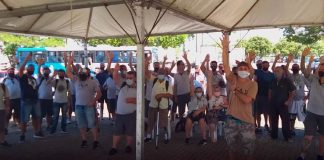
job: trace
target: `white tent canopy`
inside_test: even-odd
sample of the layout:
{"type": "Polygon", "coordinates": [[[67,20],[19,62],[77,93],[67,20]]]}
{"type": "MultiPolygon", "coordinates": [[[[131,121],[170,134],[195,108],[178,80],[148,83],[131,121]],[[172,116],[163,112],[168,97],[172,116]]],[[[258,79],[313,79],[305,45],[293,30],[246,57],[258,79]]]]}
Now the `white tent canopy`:
{"type": "MultiPolygon", "coordinates": [[[[205,32],[210,32],[224,30],[228,31],[242,29],[250,29],[264,27],[278,27],[294,25],[324,25],[324,0],[197,0],[193,1],[185,0],[147,0],[149,9],[144,11],[145,19],[144,25],[147,35],[152,27],[161,9],[161,16],[167,7],[168,10],[161,20],[152,31],[152,35],[205,32]]],[[[124,2],[130,0],[0,0],[0,31],[44,35],[49,35],[79,38],[101,38],[127,36],[117,23],[113,20],[112,15],[129,35],[133,36],[137,34],[132,18],[129,11],[124,2]],[[108,13],[111,12],[112,16],[108,13]]]]}

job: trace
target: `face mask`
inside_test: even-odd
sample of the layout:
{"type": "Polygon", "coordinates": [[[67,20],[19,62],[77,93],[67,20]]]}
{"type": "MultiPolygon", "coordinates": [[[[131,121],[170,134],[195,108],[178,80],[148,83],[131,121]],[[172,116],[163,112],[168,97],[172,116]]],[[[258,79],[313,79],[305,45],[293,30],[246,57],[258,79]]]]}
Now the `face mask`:
{"type": "Polygon", "coordinates": [[[214,92],[214,96],[219,97],[221,94],[221,92],[214,92]]]}
{"type": "Polygon", "coordinates": [[[239,77],[243,78],[247,78],[250,74],[250,72],[246,71],[238,71],[238,73],[239,77]]]}
{"type": "Polygon", "coordinates": [[[275,73],[275,77],[278,79],[281,79],[282,78],[282,74],[280,73],[275,73]]]}
{"type": "Polygon", "coordinates": [[[49,73],[44,73],[45,78],[46,77],[49,77],[49,73]]]}
{"type": "Polygon", "coordinates": [[[268,71],[268,68],[266,67],[263,68],[264,71],[268,71]]]}
{"type": "Polygon", "coordinates": [[[163,75],[159,75],[156,77],[160,80],[164,80],[165,76],[163,75]]]}
{"type": "Polygon", "coordinates": [[[212,67],[212,71],[216,71],[217,67],[212,66],[211,69],[212,67]]]}
{"type": "Polygon", "coordinates": [[[105,68],[103,67],[99,68],[102,70],[105,70],[105,68]]]}
{"type": "Polygon", "coordinates": [[[87,79],[87,75],[85,74],[79,74],[79,78],[81,81],[85,81],[87,79]]]}
{"type": "Polygon", "coordinates": [[[319,71],[318,74],[320,78],[324,77],[324,71],[319,71]]]}
{"type": "Polygon", "coordinates": [[[158,72],[159,68],[160,67],[156,67],[155,69],[154,67],[154,72],[158,72]]]}
{"type": "Polygon", "coordinates": [[[299,69],[297,69],[293,68],[292,71],[294,74],[298,74],[299,73],[299,69]]]}
{"type": "Polygon", "coordinates": [[[262,69],[262,64],[257,64],[257,69],[262,69]]]}
{"type": "Polygon", "coordinates": [[[34,71],[27,71],[28,76],[29,75],[33,75],[34,73],[34,71]]]}
{"type": "Polygon", "coordinates": [[[62,76],[59,76],[60,79],[64,79],[66,77],[62,76]]]}
{"type": "Polygon", "coordinates": [[[133,84],[133,80],[129,79],[128,80],[127,78],[126,83],[128,86],[132,86],[133,84]]]}
{"type": "Polygon", "coordinates": [[[13,73],[9,73],[8,76],[12,78],[16,75],[13,73]]]}
{"type": "Polygon", "coordinates": [[[200,98],[201,96],[202,98],[202,93],[196,93],[196,96],[200,98]]]}

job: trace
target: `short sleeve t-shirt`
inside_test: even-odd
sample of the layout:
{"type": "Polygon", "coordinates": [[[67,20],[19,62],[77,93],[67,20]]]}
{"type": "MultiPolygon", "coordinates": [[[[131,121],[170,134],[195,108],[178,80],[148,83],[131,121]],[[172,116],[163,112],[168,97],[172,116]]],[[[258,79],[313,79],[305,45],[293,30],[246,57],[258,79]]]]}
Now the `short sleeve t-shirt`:
{"type": "Polygon", "coordinates": [[[289,92],[291,92],[295,90],[296,89],[294,85],[291,80],[287,78],[284,78],[279,81],[275,80],[271,83],[269,88],[271,91],[271,97],[270,101],[272,105],[282,105],[288,100],[289,96],[289,92]]]}
{"type": "MultiPolygon", "coordinates": [[[[230,92],[229,99],[229,107],[227,111],[228,114],[236,118],[248,123],[254,124],[254,118],[252,112],[252,110],[253,102],[249,103],[244,103],[237,95],[232,92],[230,92]]],[[[232,72],[231,74],[226,77],[227,81],[230,85],[232,87],[236,86],[236,92],[242,92],[237,94],[239,94],[243,93],[243,94],[248,96],[252,98],[254,100],[256,96],[258,89],[257,83],[254,81],[250,81],[247,83],[240,83],[237,78],[232,72]]],[[[234,88],[231,89],[234,90],[234,88]]]]}
{"type": "Polygon", "coordinates": [[[5,108],[4,99],[7,98],[8,98],[8,91],[7,93],[8,89],[7,87],[5,87],[6,91],[3,90],[2,86],[0,86],[0,110],[4,110],[5,108]]]}
{"type": "Polygon", "coordinates": [[[4,79],[4,84],[8,89],[8,94],[10,99],[16,99],[21,98],[21,89],[20,84],[18,78],[14,78],[8,77],[4,79]]]}
{"type": "Polygon", "coordinates": [[[23,76],[19,78],[21,90],[22,95],[21,98],[24,99],[33,99],[37,100],[38,98],[37,83],[36,79],[32,76],[29,76],[25,74],[23,76]]]}
{"type": "MultiPolygon", "coordinates": [[[[149,106],[153,108],[157,108],[158,106],[158,102],[155,97],[155,96],[159,94],[166,93],[173,94],[172,86],[170,85],[168,85],[168,91],[166,88],[166,80],[159,82],[159,80],[157,80],[154,85],[152,89],[151,100],[149,106]]],[[[159,105],[160,109],[166,109],[168,108],[169,100],[166,98],[162,98],[159,105]]]]}
{"type": "Polygon", "coordinates": [[[199,100],[196,96],[192,96],[191,99],[188,104],[188,113],[192,113],[191,112],[207,106],[208,103],[206,98],[204,97],[203,97],[200,99],[199,100]]]}
{"type": "Polygon", "coordinates": [[[38,78],[37,81],[38,86],[39,84],[38,93],[38,98],[41,99],[53,99],[53,85],[52,81],[53,82],[51,78],[38,78]]]}
{"type": "Polygon", "coordinates": [[[129,98],[136,98],[137,96],[137,92],[136,88],[131,88],[127,86],[125,86],[121,88],[118,96],[117,105],[116,113],[122,115],[130,114],[135,112],[136,110],[136,104],[134,104],[126,103],[126,99],[129,98]]]}
{"type": "Polygon", "coordinates": [[[155,74],[151,74],[151,78],[150,79],[146,81],[145,95],[145,99],[149,101],[151,100],[151,96],[153,84],[153,82],[156,77],[156,76],[153,75],[155,74]]]}
{"type": "Polygon", "coordinates": [[[106,81],[104,85],[106,87],[107,91],[107,98],[110,99],[116,99],[116,85],[114,80],[110,77],[106,80],[106,81]]]}
{"type": "Polygon", "coordinates": [[[255,70],[255,74],[257,78],[258,87],[258,91],[257,95],[260,96],[268,96],[269,91],[269,87],[271,83],[271,82],[275,80],[275,77],[273,73],[272,72],[260,70],[258,69],[259,70],[255,70]]]}
{"type": "Polygon", "coordinates": [[[106,70],[104,71],[99,73],[95,76],[96,78],[99,82],[100,86],[103,86],[107,79],[108,79],[109,75],[109,74],[106,70]]]}
{"type": "Polygon", "coordinates": [[[57,79],[56,81],[55,79],[53,86],[55,90],[54,97],[54,102],[59,103],[67,103],[68,101],[68,94],[67,94],[69,91],[71,87],[71,86],[70,82],[66,79],[57,79]]]}
{"type": "Polygon", "coordinates": [[[185,71],[181,74],[177,73],[176,75],[175,73],[174,80],[174,85],[176,85],[176,93],[177,95],[181,95],[188,94],[190,92],[190,88],[189,77],[190,73],[187,71],[185,71]]]}
{"type": "Polygon", "coordinates": [[[311,112],[318,115],[324,116],[324,84],[320,84],[318,76],[312,75],[307,79],[310,81],[311,85],[310,91],[310,95],[307,107],[307,111],[311,112]]]}
{"type": "Polygon", "coordinates": [[[96,92],[100,90],[98,83],[98,81],[93,79],[88,78],[88,79],[84,81],[80,81],[79,79],[75,77],[73,81],[74,81],[75,90],[76,92],[75,97],[76,95],[76,100],[75,104],[78,105],[89,106],[92,100],[94,100],[96,93],[96,92]]]}
{"type": "Polygon", "coordinates": [[[290,74],[288,75],[290,79],[293,83],[296,89],[295,95],[294,96],[294,100],[303,100],[305,96],[305,87],[307,82],[305,81],[307,81],[303,75],[299,74],[290,74]]]}

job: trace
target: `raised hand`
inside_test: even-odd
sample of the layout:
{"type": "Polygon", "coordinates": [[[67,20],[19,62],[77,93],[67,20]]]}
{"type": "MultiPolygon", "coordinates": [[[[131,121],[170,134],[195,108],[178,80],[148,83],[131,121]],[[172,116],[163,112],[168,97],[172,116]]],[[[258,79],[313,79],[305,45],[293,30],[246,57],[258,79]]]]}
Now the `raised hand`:
{"type": "Polygon", "coordinates": [[[256,53],[253,51],[251,51],[251,53],[250,51],[247,59],[247,62],[252,62],[256,57],[256,53]]]}
{"type": "Polygon", "coordinates": [[[288,56],[288,57],[287,61],[290,62],[293,60],[294,56],[291,52],[288,56]]]}
{"type": "Polygon", "coordinates": [[[224,51],[224,49],[228,50],[230,41],[229,40],[229,34],[227,32],[223,32],[222,38],[220,39],[221,41],[221,43],[224,51]]]}
{"type": "Polygon", "coordinates": [[[203,61],[209,62],[210,60],[210,55],[208,53],[205,57],[205,60],[203,61]]]}
{"type": "Polygon", "coordinates": [[[120,69],[120,66],[118,62],[115,66],[114,70],[117,71],[121,70],[120,69]]]}
{"type": "Polygon", "coordinates": [[[310,64],[314,62],[315,56],[313,55],[311,55],[309,61],[310,64]]]}
{"type": "Polygon", "coordinates": [[[32,59],[32,53],[31,53],[27,54],[27,56],[25,58],[26,61],[28,61],[32,59]]]}
{"type": "Polygon", "coordinates": [[[275,57],[275,61],[278,61],[280,58],[280,54],[277,54],[275,57]]]}
{"type": "Polygon", "coordinates": [[[183,56],[181,56],[185,59],[187,59],[187,52],[184,52],[183,56]]]}
{"type": "Polygon", "coordinates": [[[165,61],[167,61],[168,57],[167,59],[167,55],[165,55],[163,59],[165,61]]]}
{"type": "Polygon", "coordinates": [[[302,53],[302,56],[306,57],[307,56],[311,53],[310,52],[311,49],[307,47],[307,48],[304,49],[302,53]]]}

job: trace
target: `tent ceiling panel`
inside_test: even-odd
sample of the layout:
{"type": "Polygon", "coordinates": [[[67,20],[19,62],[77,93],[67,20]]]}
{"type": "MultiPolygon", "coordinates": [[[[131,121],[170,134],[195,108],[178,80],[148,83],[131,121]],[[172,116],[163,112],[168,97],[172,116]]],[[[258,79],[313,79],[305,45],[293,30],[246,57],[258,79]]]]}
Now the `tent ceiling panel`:
{"type": "Polygon", "coordinates": [[[35,20],[36,20],[39,15],[32,15],[30,16],[26,16],[19,18],[14,17],[10,18],[6,18],[0,19],[0,28],[2,29],[11,30],[15,30],[23,32],[29,29],[27,28],[30,27],[35,20]]]}

